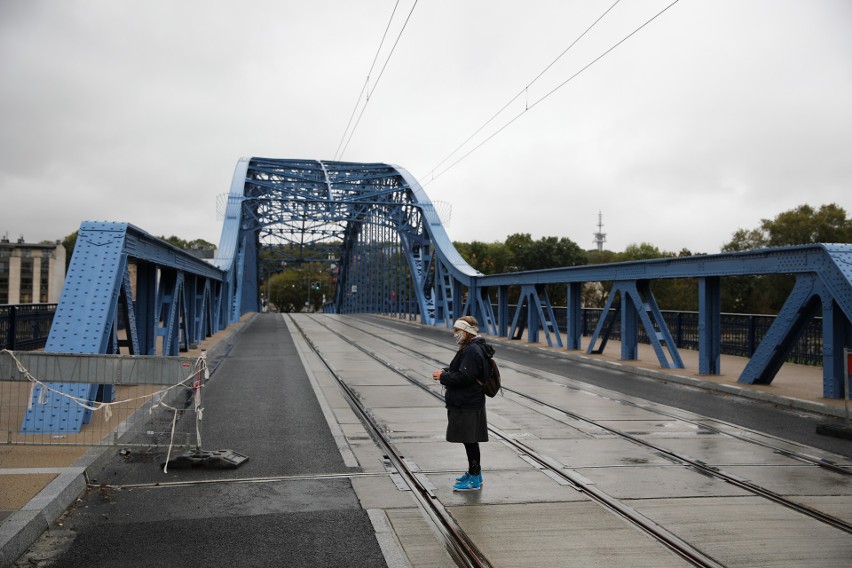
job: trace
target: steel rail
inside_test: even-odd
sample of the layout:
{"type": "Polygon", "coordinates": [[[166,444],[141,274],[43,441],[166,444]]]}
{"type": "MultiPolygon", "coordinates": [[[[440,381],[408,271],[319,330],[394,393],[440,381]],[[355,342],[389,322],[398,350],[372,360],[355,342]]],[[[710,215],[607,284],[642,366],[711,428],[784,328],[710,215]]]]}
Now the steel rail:
{"type": "Polygon", "coordinates": [[[301,326],[290,315],[290,321],[298,330],[304,340],[326,368],[341,389],[348,403],[364,425],[368,427],[373,438],[383,452],[385,458],[389,460],[411,490],[417,501],[444,541],[445,548],[459,567],[490,568],[492,565],[474,543],[449,514],[431,490],[426,487],[405,461],[400,453],[351,388],[341,378],[301,326]]]}
{"type": "MultiPolygon", "coordinates": [[[[565,388],[586,393],[658,414],[693,425],[700,429],[765,448],[781,455],[846,476],[852,476],[852,470],[827,460],[751,438],[691,419],[663,410],[656,406],[640,404],[634,401],[606,395],[593,391],[583,389],[579,387],[554,381],[529,368],[525,368],[523,372],[529,376],[558,384],[565,388]]],[[[538,354],[555,360],[563,358],[543,349],[538,354]]],[[[417,337],[417,341],[426,341],[433,345],[444,347],[441,343],[427,338],[417,337]]],[[[721,420],[712,419],[716,422],[734,428],[741,429],[741,427],[721,420]]],[[[522,393],[507,387],[502,387],[506,390],[522,396],[527,396],[522,393]]],[[[371,335],[376,335],[351,324],[346,324],[358,330],[371,335]]],[[[383,338],[387,342],[399,348],[405,348],[399,344],[383,338]]],[[[445,363],[435,359],[426,357],[430,360],[442,365],[445,363]]],[[[366,323],[378,327],[379,325],[360,319],[366,323]]],[[[583,362],[571,361],[578,364],[589,364],[583,362]]],[[[767,434],[762,435],[774,438],[774,436],[767,434]]],[[[560,407],[555,409],[564,412],[560,407]]],[[[510,349],[520,349],[515,346],[510,349]]],[[[578,380],[564,377],[569,380],[578,380]]]]}
{"type": "MultiPolygon", "coordinates": [[[[513,447],[536,462],[544,469],[566,480],[570,485],[610,511],[617,514],[650,536],[665,547],[694,566],[702,568],[724,568],[724,566],[661,526],[620,501],[607,494],[579,475],[566,472],[559,466],[554,464],[524,444],[515,440],[495,427],[488,425],[489,431],[503,442],[513,447]]],[[[314,320],[341,339],[364,353],[414,385],[424,390],[440,401],[443,397],[383,359],[315,318],[314,320]]],[[[388,343],[394,343],[376,335],[361,331],[388,343]]]]}
{"type": "MultiPolygon", "coordinates": [[[[769,489],[724,471],[700,461],[677,453],[612,427],[600,424],[591,419],[556,406],[537,398],[504,386],[503,389],[517,396],[561,413],[573,419],[578,420],[602,429],[633,443],[652,450],[682,465],[687,465],[699,472],[724,481],[751,493],[762,497],[840,530],[852,534],[852,524],[807,505],[794,501],[769,489]]],[[[852,475],[852,473],[832,464],[831,467],[825,462],[804,454],[798,454],[778,448],[774,448],[777,452],[805,460],[814,465],[828,469],[833,472],[839,471],[846,475],[852,475]]],[[[347,323],[351,327],[401,349],[409,350],[397,343],[347,323]]],[[[438,396],[415,379],[409,377],[389,364],[384,364],[436,396],[438,396]]],[[[364,349],[355,342],[350,342],[354,346],[382,362],[378,357],[364,349]]],[[[417,354],[417,356],[433,361],[438,361],[433,358],[417,354]]],[[[655,409],[646,409],[672,417],[672,415],[663,413],[655,409]]],[[[531,376],[544,378],[534,373],[527,373],[531,376]]],[[[513,445],[522,444],[514,440],[510,440],[513,445]]],[[[534,454],[534,450],[523,450],[527,453],[534,454]]],[[[630,402],[619,399],[611,398],[619,402],[630,402]]]]}

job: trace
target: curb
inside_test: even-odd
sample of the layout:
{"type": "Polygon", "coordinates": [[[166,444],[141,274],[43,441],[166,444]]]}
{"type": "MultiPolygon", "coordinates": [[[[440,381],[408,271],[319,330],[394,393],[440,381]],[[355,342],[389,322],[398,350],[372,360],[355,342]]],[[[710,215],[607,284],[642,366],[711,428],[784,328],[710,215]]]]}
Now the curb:
{"type": "Polygon", "coordinates": [[[81,467],[62,468],[62,472],[37,495],[28,502],[21,510],[14,513],[0,525],[0,566],[6,568],[18,559],[31,545],[57,518],[81,496],[86,489],[85,468],[81,467]]]}

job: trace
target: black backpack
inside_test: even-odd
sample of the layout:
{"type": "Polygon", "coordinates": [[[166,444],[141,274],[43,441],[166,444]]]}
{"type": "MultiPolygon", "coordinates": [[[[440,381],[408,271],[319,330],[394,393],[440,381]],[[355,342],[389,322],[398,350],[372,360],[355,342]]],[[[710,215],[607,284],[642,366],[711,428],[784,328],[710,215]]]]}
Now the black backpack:
{"type": "Polygon", "coordinates": [[[496,362],[493,358],[494,350],[492,346],[482,342],[481,346],[488,366],[486,376],[483,380],[478,381],[482,388],[484,393],[489,397],[495,397],[501,388],[501,377],[499,368],[496,362]]]}
{"type": "Polygon", "coordinates": [[[487,358],[489,366],[489,377],[482,383],[483,391],[488,397],[494,397],[501,390],[501,378],[499,369],[496,362],[493,358],[487,358]]]}

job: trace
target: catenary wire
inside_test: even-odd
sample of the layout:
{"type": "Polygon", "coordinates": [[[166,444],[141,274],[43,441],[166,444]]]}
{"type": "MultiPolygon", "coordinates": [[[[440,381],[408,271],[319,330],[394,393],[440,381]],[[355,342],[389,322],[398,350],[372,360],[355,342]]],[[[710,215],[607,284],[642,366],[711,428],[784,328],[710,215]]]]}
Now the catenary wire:
{"type": "Polygon", "coordinates": [[[617,0],[608,8],[589,26],[566,48],[552,61],[531,81],[505,104],[474,132],[435,166],[429,172],[433,173],[454,155],[500,115],[514,102],[522,95],[528,92],[528,89],[539,79],[591,30],[621,1],[617,0]]]}
{"type": "Polygon", "coordinates": [[[366,95],[366,99],[355,123],[350,132],[345,144],[339,154],[334,158],[338,160],[342,158],[360,122],[364,112],[385,71],[390,60],[394,53],[397,46],[419,0],[415,0],[397,37],[387,57],[377,78],[372,87],[366,95]]]}
{"type": "Polygon", "coordinates": [[[433,168],[432,175],[423,185],[427,185],[451,169],[469,156],[504,130],[527,112],[549,97],[614,50],[663,14],[680,1],[675,0],[613,45],[557,86],[531,104],[527,104],[523,110],[473,148],[435,175],[433,168]]]}
{"type": "Polygon", "coordinates": [[[395,4],[379,45],[373,60],[355,104],[334,155],[336,160],[350,127],[363,95],[368,86],[371,75],[378,59],[379,54],[387,36],[388,31],[392,22],[399,4],[399,0],[397,0],[395,4]]]}

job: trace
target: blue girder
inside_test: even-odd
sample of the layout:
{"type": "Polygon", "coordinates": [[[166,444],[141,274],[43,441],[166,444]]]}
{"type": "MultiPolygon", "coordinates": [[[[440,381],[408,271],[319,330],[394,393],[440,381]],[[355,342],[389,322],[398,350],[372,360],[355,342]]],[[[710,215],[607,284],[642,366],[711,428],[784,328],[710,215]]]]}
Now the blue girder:
{"type": "MultiPolygon", "coordinates": [[[[609,336],[607,330],[614,322],[614,317],[622,317],[622,331],[622,359],[635,359],[636,317],[640,320],[654,345],[661,367],[683,367],[680,357],[650,291],[653,280],[679,278],[697,278],[699,283],[699,372],[707,374],[720,374],[720,281],[722,277],[776,274],[792,274],[797,276],[797,284],[781,313],[740,377],[739,382],[768,384],[772,380],[805,322],[819,313],[823,321],[823,393],[828,398],[843,397],[843,349],[852,339],[852,244],[816,244],[742,252],[575,267],[486,276],[477,279],[480,287],[502,287],[513,285],[567,284],[569,292],[568,320],[569,348],[580,349],[580,307],[577,299],[580,285],[587,282],[613,282],[613,292],[608,299],[605,314],[619,296],[632,298],[616,306],[618,312],[601,319],[590,340],[589,352],[602,352],[609,336]],[[670,353],[666,358],[663,347],[670,353]]],[[[506,311],[504,294],[499,300],[498,313],[506,311]]],[[[508,336],[512,337],[516,330],[508,329],[508,336]]]]}
{"type": "MultiPolygon", "coordinates": [[[[131,225],[124,223],[84,222],[80,226],[74,251],[46,346],[44,351],[57,353],[106,354],[119,353],[122,346],[129,354],[174,356],[225,326],[227,322],[212,316],[211,298],[220,293],[224,273],[211,265],[131,225]],[[162,348],[157,352],[157,337],[162,348]]],[[[88,421],[91,413],[63,397],[39,389],[33,393],[33,403],[24,418],[21,431],[29,433],[75,433],[88,421]]],[[[70,384],[47,383],[54,389],[85,400],[112,401],[112,385],[70,384]]]]}

